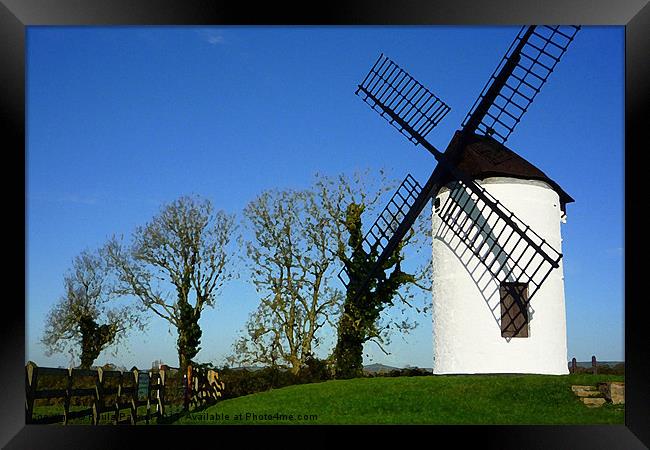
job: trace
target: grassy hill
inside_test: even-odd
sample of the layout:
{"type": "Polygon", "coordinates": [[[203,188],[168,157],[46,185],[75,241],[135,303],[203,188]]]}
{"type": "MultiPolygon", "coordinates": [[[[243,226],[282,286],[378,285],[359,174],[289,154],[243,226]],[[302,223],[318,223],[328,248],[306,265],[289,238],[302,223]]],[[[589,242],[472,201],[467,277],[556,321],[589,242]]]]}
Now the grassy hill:
{"type": "Polygon", "coordinates": [[[382,378],[364,378],[349,380],[337,380],[305,385],[297,385],[223,401],[202,411],[186,414],[177,424],[485,424],[624,424],[624,407],[609,404],[599,408],[589,409],[571,391],[571,384],[595,385],[599,381],[623,381],[623,376],[578,374],[559,376],[530,375],[493,375],[433,376],[382,378]]]}

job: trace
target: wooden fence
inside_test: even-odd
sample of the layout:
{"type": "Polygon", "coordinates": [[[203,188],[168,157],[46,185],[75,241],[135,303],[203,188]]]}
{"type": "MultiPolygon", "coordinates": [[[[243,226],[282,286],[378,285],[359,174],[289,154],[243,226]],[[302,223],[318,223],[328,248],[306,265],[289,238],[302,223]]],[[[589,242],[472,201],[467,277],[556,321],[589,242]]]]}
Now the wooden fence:
{"type": "Polygon", "coordinates": [[[620,375],[624,373],[624,362],[619,362],[615,364],[599,362],[595,356],[591,356],[591,365],[587,367],[585,363],[578,364],[578,363],[575,357],[569,362],[569,373],[573,374],[576,373],[588,373],[596,375],[600,373],[607,374],[618,374],[620,375]]]}
{"type": "Polygon", "coordinates": [[[55,368],[39,367],[31,361],[26,366],[26,390],[25,419],[27,424],[42,423],[59,423],[68,424],[76,419],[97,425],[101,423],[126,424],[150,423],[155,419],[157,423],[165,423],[173,420],[183,412],[215,403],[222,395],[224,387],[216,371],[190,365],[184,377],[177,368],[163,366],[158,370],[140,370],[135,367],[129,371],[115,371],[99,369],[55,368]]]}

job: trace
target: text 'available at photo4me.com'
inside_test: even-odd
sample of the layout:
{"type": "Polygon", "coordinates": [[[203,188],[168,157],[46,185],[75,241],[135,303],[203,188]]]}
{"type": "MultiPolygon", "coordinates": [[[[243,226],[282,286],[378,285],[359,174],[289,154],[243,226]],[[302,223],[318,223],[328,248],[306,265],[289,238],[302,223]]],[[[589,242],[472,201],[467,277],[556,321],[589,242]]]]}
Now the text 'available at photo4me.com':
{"type": "Polygon", "coordinates": [[[286,414],[277,412],[272,414],[268,413],[241,412],[236,414],[220,413],[212,413],[202,412],[200,413],[192,413],[188,414],[188,418],[194,421],[203,422],[221,422],[266,421],[276,421],[299,422],[316,421],[318,418],[317,414],[286,414]]]}

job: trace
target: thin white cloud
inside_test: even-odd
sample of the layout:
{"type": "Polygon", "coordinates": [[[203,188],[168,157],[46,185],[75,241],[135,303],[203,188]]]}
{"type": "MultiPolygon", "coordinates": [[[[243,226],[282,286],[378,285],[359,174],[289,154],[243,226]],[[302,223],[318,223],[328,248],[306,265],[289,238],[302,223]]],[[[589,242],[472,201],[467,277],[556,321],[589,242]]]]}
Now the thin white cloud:
{"type": "Polygon", "coordinates": [[[68,203],[78,204],[93,205],[97,203],[97,199],[93,197],[86,197],[73,194],[71,195],[66,195],[58,199],[59,202],[68,203]]]}
{"type": "Polygon", "coordinates": [[[220,31],[203,29],[198,31],[199,36],[201,37],[203,41],[211,45],[218,45],[224,43],[224,38],[220,31]]]}
{"type": "Polygon", "coordinates": [[[223,42],[223,37],[219,35],[214,35],[212,36],[208,36],[207,40],[208,42],[209,43],[214,45],[223,42]]]}
{"type": "Polygon", "coordinates": [[[98,198],[95,196],[87,196],[75,194],[64,194],[58,196],[49,194],[44,194],[28,194],[27,199],[29,202],[38,201],[51,202],[73,204],[94,205],[98,203],[98,198]]]}
{"type": "Polygon", "coordinates": [[[608,249],[608,253],[609,255],[618,256],[623,256],[624,254],[624,248],[622,247],[614,247],[608,249]]]}

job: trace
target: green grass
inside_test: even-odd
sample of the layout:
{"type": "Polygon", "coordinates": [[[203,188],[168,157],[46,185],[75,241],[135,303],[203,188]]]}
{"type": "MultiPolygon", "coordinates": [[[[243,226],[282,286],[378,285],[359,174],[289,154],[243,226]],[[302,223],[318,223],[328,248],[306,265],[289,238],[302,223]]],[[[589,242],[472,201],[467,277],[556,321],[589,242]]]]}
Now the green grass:
{"type": "Polygon", "coordinates": [[[305,385],[297,385],[223,401],[200,412],[190,413],[178,420],[178,424],[426,424],[624,424],[624,406],[607,404],[600,408],[588,408],[570,391],[571,384],[594,385],[600,381],[623,381],[623,376],[581,374],[558,376],[534,375],[487,375],[365,378],[349,380],[337,380],[305,385]],[[279,417],[268,420],[259,417],[263,415],[273,416],[277,414],[293,415],[293,420],[284,420],[279,417]],[[297,419],[299,415],[317,415],[315,420],[297,419]],[[246,418],[246,413],[258,415],[257,420],[246,418]]]}

